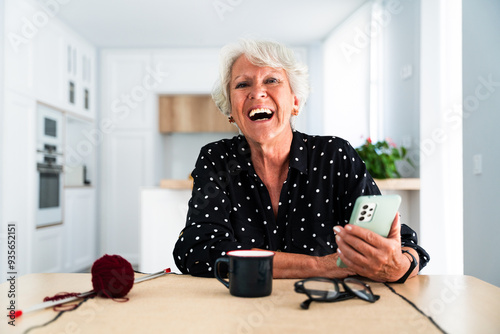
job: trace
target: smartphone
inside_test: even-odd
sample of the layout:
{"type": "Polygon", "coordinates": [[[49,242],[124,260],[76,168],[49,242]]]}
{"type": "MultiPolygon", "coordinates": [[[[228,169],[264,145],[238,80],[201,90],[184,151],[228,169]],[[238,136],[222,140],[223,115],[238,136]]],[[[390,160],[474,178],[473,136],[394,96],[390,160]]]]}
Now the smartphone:
{"type": "MultiPolygon", "coordinates": [[[[401,201],[401,197],[398,195],[372,195],[368,196],[361,196],[356,199],[349,223],[350,224],[360,226],[368,229],[384,237],[388,236],[392,223],[398,211],[401,201]]],[[[337,266],[343,268],[347,267],[338,257],[337,266]]]]}

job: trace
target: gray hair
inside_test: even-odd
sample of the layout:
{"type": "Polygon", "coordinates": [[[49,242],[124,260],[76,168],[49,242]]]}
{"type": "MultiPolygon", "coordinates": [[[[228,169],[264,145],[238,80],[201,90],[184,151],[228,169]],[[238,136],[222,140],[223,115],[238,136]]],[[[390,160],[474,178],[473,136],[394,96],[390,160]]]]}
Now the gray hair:
{"type": "Polygon", "coordinates": [[[292,91],[297,97],[299,101],[299,111],[301,111],[306,101],[309,94],[309,87],[307,66],[297,61],[292,50],[277,42],[242,39],[237,43],[228,45],[222,48],[221,53],[219,80],[216,83],[212,92],[212,97],[216,105],[225,116],[229,116],[231,111],[231,104],[229,92],[229,86],[231,78],[232,67],[238,58],[243,54],[253,64],[257,66],[264,67],[281,68],[285,70],[292,91]]]}

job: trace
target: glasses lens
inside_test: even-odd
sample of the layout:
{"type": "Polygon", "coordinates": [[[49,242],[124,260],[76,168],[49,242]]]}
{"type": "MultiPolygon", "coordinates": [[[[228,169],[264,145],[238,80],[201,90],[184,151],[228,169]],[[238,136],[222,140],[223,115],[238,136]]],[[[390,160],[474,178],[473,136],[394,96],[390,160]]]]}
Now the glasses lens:
{"type": "Polygon", "coordinates": [[[314,280],[308,280],[304,282],[304,289],[310,294],[311,298],[318,299],[331,299],[335,298],[338,294],[338,290],[337,285],[333,282],[329,280],[316,279],[314,280]]]}
{"type": "Polygon", "coordinates": [[[345,285],[358,297],[364,300],[373,302],[375,300],[374,296],[369,288],[362,282],[358,280],[350,278],[346,278],[344,281],[345,285]]]}

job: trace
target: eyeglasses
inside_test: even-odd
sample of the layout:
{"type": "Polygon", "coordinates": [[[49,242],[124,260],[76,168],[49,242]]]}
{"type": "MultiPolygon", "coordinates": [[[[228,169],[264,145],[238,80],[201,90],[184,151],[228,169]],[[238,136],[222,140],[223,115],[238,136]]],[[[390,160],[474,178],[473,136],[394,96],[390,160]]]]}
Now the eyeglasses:
{"type": "Polygon", "coordinates": [[[342,280],[317,277],[302,280],[295,283],[295,291],[299,293],[303,293],[307,295],[308,299],[300,304],[301,308],[308,309],[312,301],[325,302],[333,302],[342,301],[356,297],[369,302],[373,303],[381,297],[373,294],[369,285],[355,278],[347,278],[342,280]],[[344,291],[340,291],[339,284],[341,284],[344,291]]]}

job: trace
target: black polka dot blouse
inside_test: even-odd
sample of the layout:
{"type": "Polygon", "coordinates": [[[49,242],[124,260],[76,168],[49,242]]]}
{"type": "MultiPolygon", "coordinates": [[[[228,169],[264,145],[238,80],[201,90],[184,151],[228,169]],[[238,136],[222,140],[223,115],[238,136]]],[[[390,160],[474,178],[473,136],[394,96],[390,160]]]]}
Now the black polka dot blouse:
{"type": "MultiPolygon", "coordinates": [[[[292,142],[288,175],[281,191],[277,216],[275,219],[268,190],[254,170],[251,160],[251,153],[245,137],[241,135],[209,144],[202,148],[192,175],[194,179],[193,193],[189,203],[186,226],[180,234],[173,253],[176,265],[182,272],[197,276],[214,276],[214,261],[231,250],[257,248],[319,256],[335,253],[337,248],[333,227],[347,224],[356,198],[362,195],[380,194],[378,187],[366,170],[365,165],[348,142],[338,137],[311,136],[295,131],[292,142]]],[[[420,256],[420,269],[428,263],[429,256],[417,243],[416,233],[403,223],[401,231],[402,245],[415,248],[420,256]]]]}

